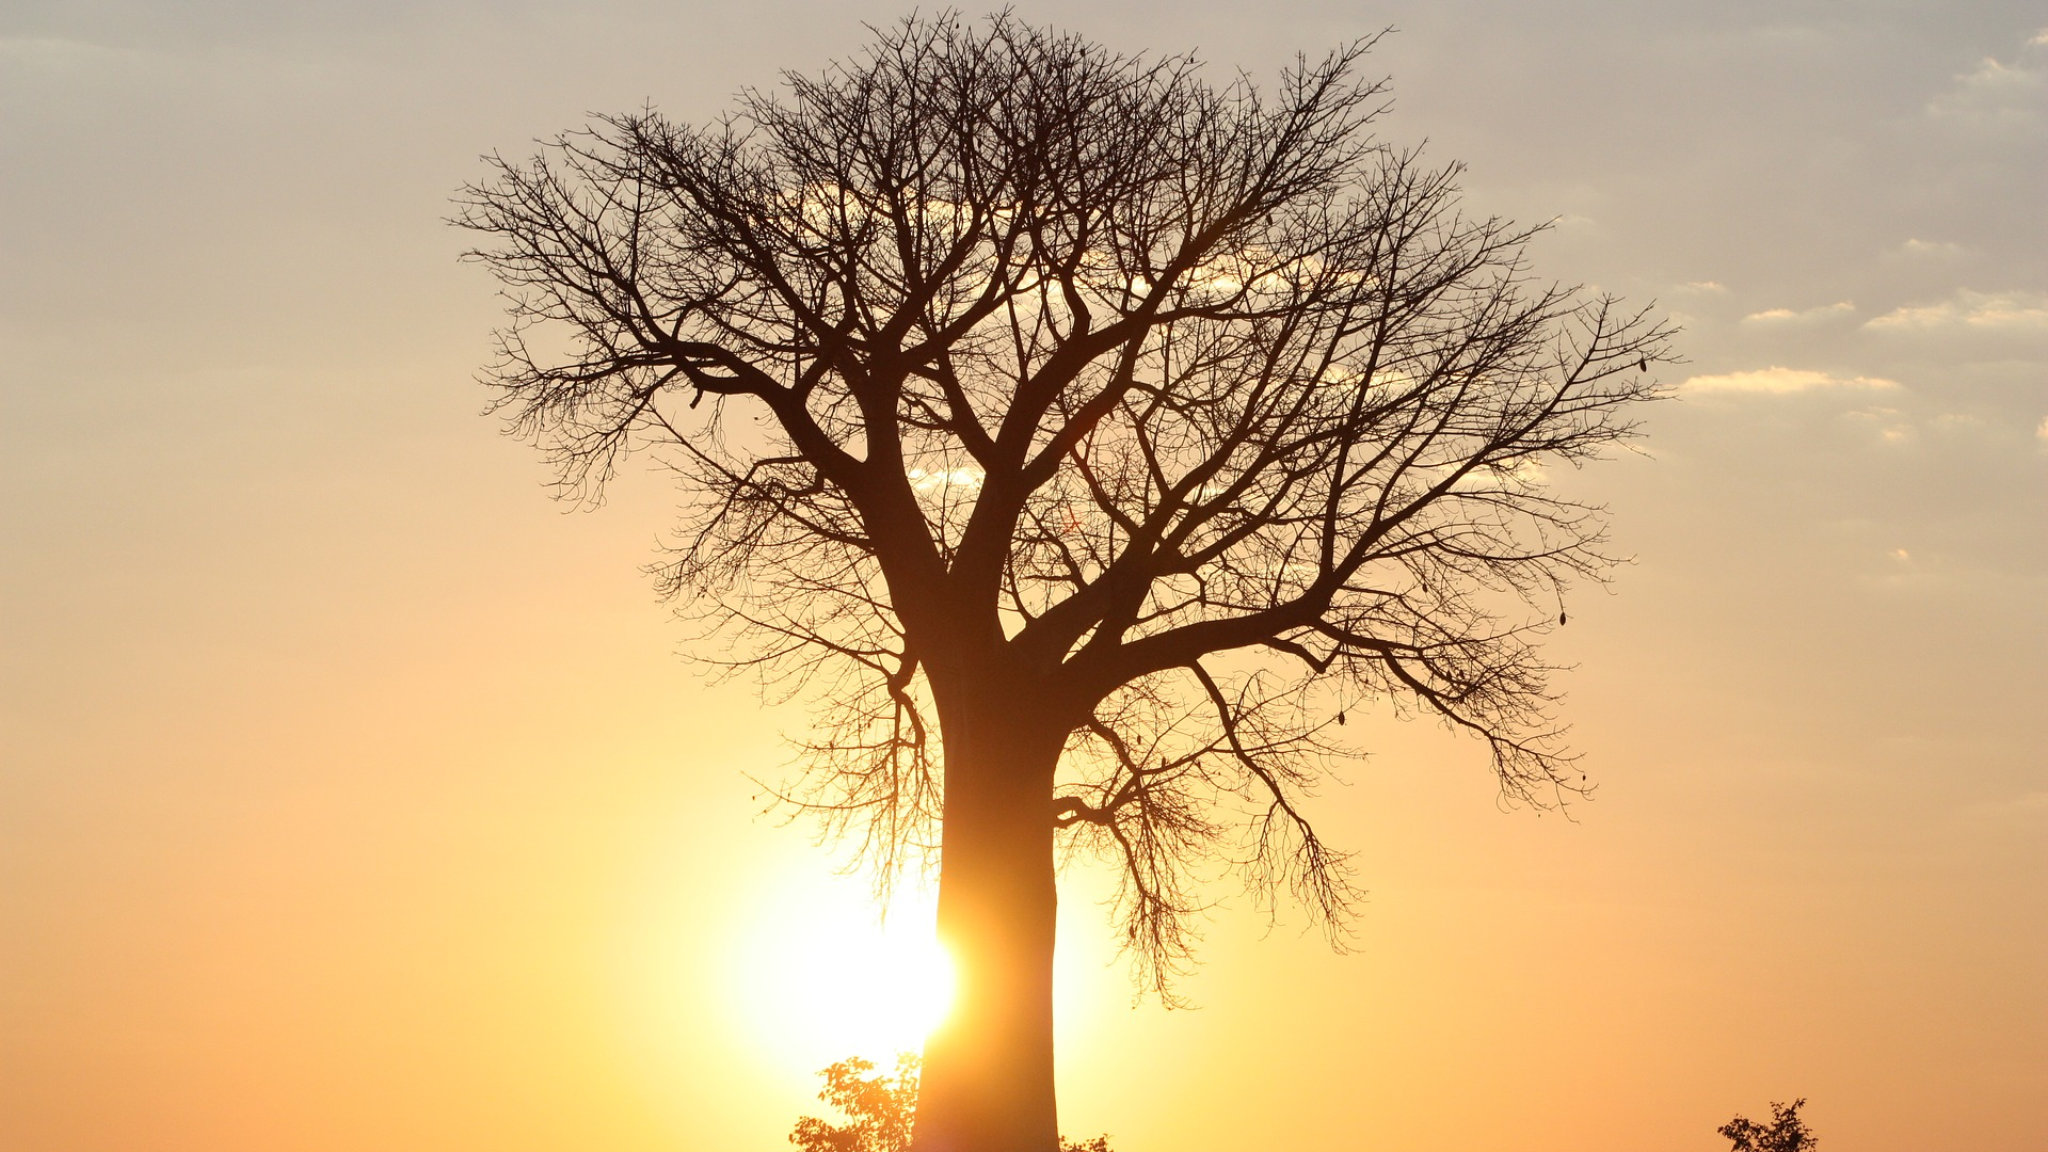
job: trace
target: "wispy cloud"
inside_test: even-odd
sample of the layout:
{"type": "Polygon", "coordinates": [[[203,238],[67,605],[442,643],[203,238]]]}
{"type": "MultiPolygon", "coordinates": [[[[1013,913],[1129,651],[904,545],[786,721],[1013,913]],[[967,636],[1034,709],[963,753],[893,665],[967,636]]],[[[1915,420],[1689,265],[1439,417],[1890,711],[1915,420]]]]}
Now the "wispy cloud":
{"type": "Polygon", "coordinates": [[[1986,332],[2019,333],[2048,332],[2048,294],[2015,291],[1990,293],[1961,289],[1947,300],[1931,304],[1902,307],[1869,320],[1864,327],[1880,331],[1903,332],[1986,332]]]}
{"type": "Polygon", "coordinates": [[[2048,94],[2048,75],[2030,68],[2005,64],[1992,57],[1985,57],[1974,70],[1958,75],[1950,89],[1934,97],[1927,105],[1927,113],[1934,117],[1977,128],[2007,128],[2031,123],[2036,119],[2043,96],[2048,94]]]}
{"type": "Polygon", "coordinates": [[[1752,313],[1744,317],[1744,323],[1772,326],[1802,325],[1842,318],[1852,314],[1857,310],[1851,301],[1840,301],[1833,304],[1801,310],[1774,308],[1752,313]]]}
{"type": "Polygon", "coordinates": [[[1846,413],[1847,419],[1872,430],[1880,441],[1889,444],[1906,444],[1916,439],[1916,430],[1897,408],[1877,407],[1846,413]]]}
{"type": "Polygon", "coordinates": [[[2044,417],[2035,430],[2035,436],[2045,444],[2048,444],[2048,417],[2044,417]]]}
{"type": "Polygon", "coordinates": [[[1959,257],[1966,251],[1961,245],[1949,242],[1928,241],[1910,237],[1897,250],[1905,256],[1927,259],[1951,259],[1959,257]]]}
{"type": "Polygon", "coordinates": [[[1766,368],[1732,373],[1694,376],[1679,386],[1684,393],[1759,394],[1778,395],[1836,389],[1893,390],[1901,387],[1896,381],[1875,377],[1843,377],[1820,371],[1797,369],[1781,366],[1771,366],[1766,368]]]}
{"type": "Polygon", "coordinates": [[[928,470],[923,468],[912,468],[906,473],[913,487],[920,491],[931,492],[951,488],[959,488],[971,491],[979,489],[985,477],[980,469],[966,468],[928,470]]]}

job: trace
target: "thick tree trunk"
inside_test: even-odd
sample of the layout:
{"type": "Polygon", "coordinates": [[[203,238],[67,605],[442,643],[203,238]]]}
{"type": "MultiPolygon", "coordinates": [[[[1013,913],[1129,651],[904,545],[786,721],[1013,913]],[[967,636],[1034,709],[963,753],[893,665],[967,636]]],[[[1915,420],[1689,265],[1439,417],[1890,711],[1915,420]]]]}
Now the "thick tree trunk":
{"type": "Polygon", "coordinates": [[[1056,916],[1051,799],[1053,778],[1065,734],[1035,714],[1031,701],[990,694],[941,716],[945,753],[945,788],[937,920],[940,939],[952,955],[957,981],[953,1011],[926,1045],[913,1143],[914,1152],[1056,1152],[1058,1140],[1053,1074],[1052,969],[1056,916]]]}

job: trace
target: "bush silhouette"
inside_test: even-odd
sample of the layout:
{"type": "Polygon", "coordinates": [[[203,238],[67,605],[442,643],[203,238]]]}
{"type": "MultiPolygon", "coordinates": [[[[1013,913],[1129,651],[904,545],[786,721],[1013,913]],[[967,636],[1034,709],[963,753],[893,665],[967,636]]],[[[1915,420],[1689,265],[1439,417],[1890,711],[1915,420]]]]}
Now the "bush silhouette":
{"type": "Polygon", "coordinates": [[[1798,1115],[1798,1111],[1807,1101],[1799,1097],[1788,1106],[1777,1102],[1771,1103],[1772,1119],[1768,1126],[1739,1115],[1717,1130],[1719,1134],[1731,1140],[1731,1152],[1809,1152],[1817,1146],[1818,1140],[1798,1115]]]}
{"type": "MultiPolygon", "coordinates": [[[[848,1118],[846,1123],[836,1124],[811,1116],[799,1118],[788,1140],[805,1152],[909,1152],[918,1093],[921,1060],[915,1053],[899,1053],[894,1074],[877,1073],[873,1062],[856,1056],[820,1070],[825,1084],[818,1097],[848,1118]]],[[[1105,1134],[1081,1143],[1060,1137],[1060,1152],[1112,1152],[1105,1134]]]]}

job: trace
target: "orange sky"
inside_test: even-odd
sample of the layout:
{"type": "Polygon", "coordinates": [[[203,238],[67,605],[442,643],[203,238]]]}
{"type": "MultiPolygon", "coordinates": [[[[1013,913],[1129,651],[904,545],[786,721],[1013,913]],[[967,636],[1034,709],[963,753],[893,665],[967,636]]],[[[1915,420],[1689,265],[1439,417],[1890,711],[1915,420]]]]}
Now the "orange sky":
{"type": "MultiPolygon", "coordinates": [[[[487,3],[292,9],[219,1],[186,5],[9,5],[0,26],[0,764],[0,1147],[31,1152],[777,1149],[828,1060],[890,1045],[891,964],[919,949],[914,895],[885,929],[804,831],[761,818],[747,774],[774,776],[803,712],[762,708],[744,685],[709,688],[674,653],[685,639],[638,570],[666,523],[666,481],[633,473],[603,510],[568,514],[545,498],[542,466],[477,414],[494,301],[441,218],[476,157],[648,99],[684,120],[714,114],[734,87],[849,50],[895,7],[658,5],[592,0],[569,16],[487,3]]],[[[1225,888],[1183,1013],[1132,1002],[1086,870],[1065,881],[1060,978],[1062,1126],[1129,1152],[1386,1148],[1584,1152],[1720,1148],[1716,1125],[1798,1095],[1831,1148],[2032,1152],[2048,1142],[2048,463],[2047,37],[2023,4],[1977,3],[1917,15],[1864,4],[1548,5],[1331,6],[1021,7],[1124,48],[1187,49],[1266,73],[1288,55],[1399,22],[1380,58],[1401,100],[1388,132],[1468,162],[1475,207],[1561,223],[1535,250],[1538,269],[1663,303],[1686,323],[1678,399],[1653,413],[1643,457],[1559,479],[1611,503],[1617,546],[1637,557],[1609,593],[1581,593],[1551,652],[1571,664],[1567,713],[1600,793],[1572,817],[1497,810],[1483,750],[1424,725],[1354,718],[1363,756],[1319,810],[1371,895],[1341,956],[1286,912],[1276,927],[1225,888]]]]}

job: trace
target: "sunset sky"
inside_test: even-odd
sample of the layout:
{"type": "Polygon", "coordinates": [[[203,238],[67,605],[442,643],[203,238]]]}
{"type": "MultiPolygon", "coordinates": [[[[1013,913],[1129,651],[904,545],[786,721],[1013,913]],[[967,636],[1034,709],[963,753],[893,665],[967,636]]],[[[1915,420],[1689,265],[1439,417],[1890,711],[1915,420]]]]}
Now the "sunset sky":
{"type": "MultiPolygon", "coordinates": [[[[907,891],[887,922],[807,826],[758,815],[807,714],[703,678],[647,576],[676,496],[665,477],[631,468],[594,511],[551,502],[541,461],[479,412],[498,300],[445,217],[480,156],[647,103],[690,122],[717,115],[737,89],[855,52],[899,3],[7,1],[0,25],[0,1148],[25,1152],[770,1152],[813,1102],[823,1064],[915,1046],[938,984],[925,895],[907,891]]],[[[2048,13],[2038,3],[1018,3],[1016,13],[1131,51],[1198,51],[1220,82],[1395,25],[1368,64],[1395,84],[1385,138],[1466,163],[1469,210],[1556,224],[1532,249],[1538,273],[1655,303],[1684,327],[1639,453],[1554,479],[1610,506],[1614,547],[1633,558],[1608,590],[1579,589],[1551,646],[1596,798],[1563,814],[1501,808],[1483,747],[1422,722],[1353,717],[1361,755],[1314,809],[1370,894],[1340,955],[1284,905],[1276,922],[1224,885],[1182,1012],[1133,999],[1088,868],[1064,876],[1058,997],[1062,1128],[1130,1152],[1711,1152],[1718,1124],[1793,1097],[1834,1152],[2039,1152],[2048,1142],[2048,13]]]]}

